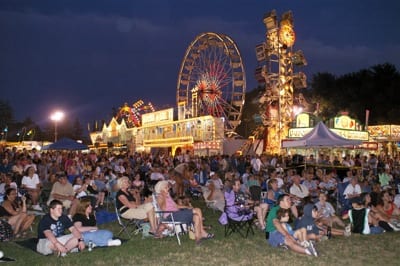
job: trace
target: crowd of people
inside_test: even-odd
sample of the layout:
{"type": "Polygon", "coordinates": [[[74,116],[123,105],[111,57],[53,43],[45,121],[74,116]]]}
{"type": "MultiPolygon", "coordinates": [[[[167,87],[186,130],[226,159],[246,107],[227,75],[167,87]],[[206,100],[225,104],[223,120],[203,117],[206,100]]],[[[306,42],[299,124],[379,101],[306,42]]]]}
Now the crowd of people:
{"type": "Polygon", "coordinates": [[[27,213],[27,209],[40,212],[48,209],[48,213],[41,220],[38,227],[38,252],[45,254],[55,253],[64,255],[68,252],[84,249],[90,240],[96,246],[109,246],[122,244],[113,238],[112,232],[98,229],[93,213],[96,208],[101,208],[109,195],[113,195],[122,218],[147,220],[150,225],[150,233],[156,237],[162,237],[155,215],[152,193],[156,193],[158,204],[163,210],[176,212],[176,217],[194,225],[195,240],[198,245],[205,239],[212,239],[215,235],[206,231],[202,210],[183,203],[186,196],[202,195],[208,206],[222,212],[226,210],[226,192],[234,194],[234,204],[251,208],[260,233],[265,232],[271,246],[287,248],[299,253],[317,256],[316,243],[332,236],[348,236],[352,233],[371,234],[400,230],[400,198],[396,194],[400,176],[400,159],[373,155],[360,157],[347,155],[341,160],[322,155],[305,158],[306,167],[297,167],[294,159],[289,156],[267,155],[258,156],[220,155],[205,157],[192,156],[190,152],[180,153],[173,157],[162,152],[155,154],[135,153],[81,152],[22,150],[0,147],[0,195],[2,203],[2,216],[7,216],[17,238],[30,229],[35,217],[27,213]],[[254,191],[261,192],[262,198],[253,197],[254,191]],[[348,170],[343,174],[339,173],[337,167],[348,170]],[[72,233],[63,235],[66,228],[72,233]]]}

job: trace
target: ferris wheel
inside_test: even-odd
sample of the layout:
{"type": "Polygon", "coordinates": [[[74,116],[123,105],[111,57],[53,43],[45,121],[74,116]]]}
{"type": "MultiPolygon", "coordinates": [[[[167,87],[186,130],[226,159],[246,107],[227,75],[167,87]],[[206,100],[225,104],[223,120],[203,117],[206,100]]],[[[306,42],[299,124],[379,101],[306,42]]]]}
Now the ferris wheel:
{"type": "Polygon", "coordinates": [[[234,132],[240,121],[245,98],[246,82],[245,72],[241,56],[236,44],[228,35],[208,32],[198,35],[192,42],[187,49],[179,73],[177,85],[177,104],[185,104],[188,116],[195,117],[207,115],[223,118],[225,125],[225,133],[234,132]]]}

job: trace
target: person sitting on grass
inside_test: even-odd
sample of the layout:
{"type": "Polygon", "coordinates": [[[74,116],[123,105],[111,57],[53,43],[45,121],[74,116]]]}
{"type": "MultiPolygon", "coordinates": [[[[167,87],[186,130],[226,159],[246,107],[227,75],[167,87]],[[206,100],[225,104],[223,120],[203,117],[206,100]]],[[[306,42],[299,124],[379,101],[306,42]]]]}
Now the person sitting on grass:
{"type": "Polygon", "coordinates": [[[79,250],[84,250],[85,244],[81,234],[69,218],[65,215],[63,215],[63,203],[58,200],[52,200],[49,205],[49,213],[44,216],[40,221],[38,227],[38,235],[37,252],[44,255],[48,255],[54,253],[58,254],[58,256],[65,256],[67,252],[75,252],[79,250]],[[64,234],[67,229],[72,233],[69,234],[64,234]]]}
{"type": "Polygon", "coordinates": [[[268,235],[268,241],[271,246],[276,247],[286,247],[298,253],[303,254],[318,256],[318,254],[314,248],[310,246],[306,248],[301,246],[292,235],[291,235],[286,231],[277,217],[277,213],[280,208],[289,210],[292,205],[291,201],[290,196],[286,194],[283,194],[278,197],[277,205],[272,208],[269,212],[267,219],[266,231],[268,235]]]}
{"type": "Polygon", "coordinates": [[[339,217],[335,215],[335,210],[331,203],[327,201],[327,196],[324,192],[320,192],[318,197],[319,201],[314,205],[317,207],[319,215],[319,221],[324,225],[332,227],[333,225],[337,225],[341,227],[341,228],[345,228],[345,224],[339,217]]]}
{"type": "Polygon", "coordinates": [[[294,231],[291,225],[288,223],[290,218],[290,213],[289,209],[286,209],[280,208],[277,213],[277,217],[282,225],[284,230],[292,236],[293,236],[296,241],[303,247],[307,247],[311,245],[307,240],[307,232],[305,228],[301,228],[297,230],[294,231]]]}
{"type": "Polygon", "coordinates": [[[22,232],[22,236],[26,236],[28,230],[31,226],[36,216],[27,214],[26,201],[26,197],[22,195],[21,202],[17,200],[17,190],[14,188],[7,188],[6,190],[4,202],[2,204],[2,208],[4,213],[0,216],[5,216],[7,219],[9,224],[12,226],[14,235],[17,239],[20,237],[22,232]]]}
{"type": "MultiPolygon", "coordinates": [[[[161,210],[168,212],[173,212],[173,217],[175,221],[183,222],[187,224],[194,223],[195,238],[196,244],[201,244],[201,241],[205,239],[210,239],[214,238],[214,234],[209,233],[204,229],[203,222],[203,215],[201,209],[197,208],[191,208],[187,206],[182,206],[177,204],[171,197],[169,192],[170,186],[168,181],[163,180],[158,182],[155,186],[155,191],[157,194],[157,202],[161,210]]],[[[167,212],[165,218],[168,218],[172,215],[167,212]]],[[[160,236],[161,232],[158,232],[157,236],[160,236]]]]}
{"type": "Polygon", "coordinates": [[[76,214],[73,217],[73,221],[75,226],[81,233],[83,238],[86,245],[91,241],[96,246],[117,246],[121,245],[121,240],[117,239],[113,240],[113,233],[108,230],[100,230],[96,225],[96,219],[93,213],[93,209],[90,198],[82,198],[78,206],[76,214]]]}
{"type": "Polygon", "coordinates": [[[308,238],[317,241],[327,240],[331,235],[340,236],[346,235],[344,230],[328,227],[324,227],[321,223],[317,224],[316,222],[321,218],[319,213],[318,208],[311,203],[306,203],[303,208],[303,215],[297,219],[295,228],[298,229],[302,228],[306,228],[307,232],[308,238]]]}
{"type": "Polygon", "coordinates": [[[385,232],[392,232],[398,229],[389,223],[386,218],[380,212],[373,208],[371,201],[371,195],[368,193],[362,193],[360,197],[352,198],[352,208],[349,212],[344,218],[349,218],[352,226],[352,232],[362,234],[379,234],[385,232]]]}
{"type": "Polygon", "coordinates": [[[350,220],[352,227],[352,232],[360,234],[380,234],[384,232],[383,226],[390,230],[388,231],[393,231],[388,224],[384,224],[385,222],[379,220],[374,216],[374,212],[367,208],[365,204],[368,200],[364,194],[364,199],[361,197],[356,197],[351,200],[352,207],[349,211],[347,215],[350,220]]]}

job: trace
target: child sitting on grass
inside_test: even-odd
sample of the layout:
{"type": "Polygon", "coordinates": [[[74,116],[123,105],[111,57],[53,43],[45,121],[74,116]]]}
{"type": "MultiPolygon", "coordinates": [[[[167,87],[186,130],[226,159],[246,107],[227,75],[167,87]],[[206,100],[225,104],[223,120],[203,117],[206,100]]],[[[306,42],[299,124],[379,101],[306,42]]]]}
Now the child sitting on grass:
{"type": "Polygon", "coordinates": [[[290,215],[290,211],[291,210],[282,208],[277,211],[277,217],[282,225],[282,226],[286,232],[295,238],[299,244],[300,244],[304,247],[308,247],[310,244],[307,240],[307,232],[306,228],[301,228],[297,230],[294,231],[290,224],[288,223],[289,221],[290,215]]]}

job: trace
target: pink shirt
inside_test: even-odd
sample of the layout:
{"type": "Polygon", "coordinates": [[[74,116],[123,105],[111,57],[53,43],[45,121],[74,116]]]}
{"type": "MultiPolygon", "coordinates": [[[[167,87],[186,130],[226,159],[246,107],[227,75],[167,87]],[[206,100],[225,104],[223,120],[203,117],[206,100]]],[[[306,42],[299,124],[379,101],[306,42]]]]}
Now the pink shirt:
{"type": "MultiPolygon", "coordinates": [[[[176,204],[172,198],[171,198],[169,194],[168,195],[166,198],[165,207],[164,211],[177,211],[179,210],[176,204]]],[[[163,215],[165,216],[163,217],[167,217],[169,214],[169,213],[167,213],[163,215]]]]}

